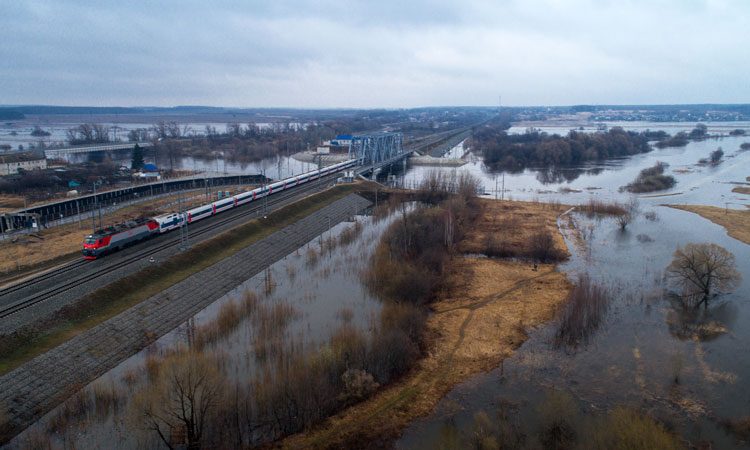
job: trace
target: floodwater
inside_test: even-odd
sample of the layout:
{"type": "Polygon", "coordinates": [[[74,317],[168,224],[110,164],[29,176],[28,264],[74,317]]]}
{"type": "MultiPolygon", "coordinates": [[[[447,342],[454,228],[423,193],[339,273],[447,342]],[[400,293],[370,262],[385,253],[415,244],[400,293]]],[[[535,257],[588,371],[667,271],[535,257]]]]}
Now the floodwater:
{"type": "MultiPolygon", "coordinates": [[[[13,121],[7,121],[0,123],[0,145],[9,145],[16,151],[20,145],[26,148],[37,145],[41,142],[48,146],[53,145],[65,145],[67,138],[67,131],[87,121],[86,116],[76,116],[75,120],[51,120],[28,119],[13,121]],[[31,132],[37,125],[50,134],[49,136],[32,136],[31,132]]],[[[154,127],[154,122],[95,122],[108,128],[110,139],[116,142],[127,142],[128,131],[140,129],[145,129],[149,130],[154,127]]],[[[204,135],[207,127],[215,128],[219,132],[224,132],[229,121],[219,122],[204,122],[179,122],[181,132],[187,136],[199,136],[204,135]]],[[[270,123],[262,122],[255,125],[261,128],[266,128],[274,125],[270,123]]],[[[291,126],[302,126],[302,123],[292,123],[291,126]]],[[[169,117],[167,121],[172,121],[169,117]]]]}
{"type": "MultiPolygon", "coordinates": [[[[229,159],[223,159],[218,154],[216,158],[175,157],[171,164],[166,155],[162,154],[155,155],[152,150],[146,150],[144,157],[145,163],[152,163],[163,169],[186,170],[202,173],[221,175],[248,175],[263,174],[271,179],[282,179],[297,175],[317,169],[319,165],[315,163],[299,161],[288,155],[279,154],[273,157],[251,162],[233,161],[229,159]]],[[[131,151],[119,151],[109,154],[116,165],[129,167],[131,163],[131,151]]],[[[90,157],[85,154],[73,154],[65,156],[70,163],[83,163],[90,157]]]]}
{"type": "MultiPolygon", "coordinates": [[[[274,332],[286,348],[314,350],[325,344],[341,325],[346,324],[368,333],[380,312],[381,302],[370,293],[361,280],[361,271],[365,269],[382,233],[392,221],[394,216],[377,219],[368,215],[355,215],[352,219],[338,224],[283,259],[269,266],[267,270],[238,285],[235,289],[197,314],[193,318],[90,384],[86,389],[92,391],[95,385],[114,386],[132,396],[134,389],[126,380],[144,372],[144,362],[152,355],[164,355],[177,347],[189,345],[196,329],[216,318],[222,306],[228,302],[240,300],[246,292],[253,292],[259,297],[261,308],[271,308],[280,304],[287,308],[287,321],[278,325],[274,332]],[[340,243],[334,247],[327,244],[333,238],[338,238],[344,230],[360,229],[349,244],[340,243]]],[[[51,437],[55,445],[80,448],[132,449],[153,444],[159,446],[155,434],[134,430],[127,423],[127,405],[122,405],[115,414],[99,417],[95,415],[73,420],[62,434],[50,433],[51,424],[64,407],[58,407],[15,439],[11,445],[20,448],[33,445],[36,439],[51,437]]],[[[223,369],[231,378],[247,380],[268,369],[255,344],[259,325],[248,318],[226,337],[211,345],[209,352],[222,354],[226,365],[223,369]]]]}
{"type": "MultiPolygon", "coordinates": [[[[400,448],[437,448],[442,431],[452,427],[469,443],[474,414],[483,410],[492,417],[502,402],[516,404],[518,417],[531,433],[539,425],[536,407],[549,387],[570,392],[582,410],[589,412],[604,411],[618,405],[630,406],[660,419],[692,442],[712,441],[715,448],[743,448],[720,424],[722,420],[750,415],[750,295],[750,246],[728,237],[723,228],[693,214],[660,205],[670,203],[707,204],[741,209],[750,204],[750,197],[731,193],[731,189],[750,175],[750,152],[739,152],[739,145],[750,137],[727,137],[691,143],[683,148],[656,150],[647,154],[557,171],[526,170],[517,174],[491,173],[475,155],[468,154],[469,163],[459,168],[409,167],[400,179],[404,185],[416,185],[431,169],[453,172],[465,170],[481,178],[488,196],[579,204],[591,198],[630,201],[631,195],[618,191],[642,170],[658,161],[666,161],[678,184],[661,197],[638,196],[640,215],[622,233],[612,219],[593,220],[573,212],[575,223],[586,239],[581,247],[566,237],[573,258],[560,267],[573,279],[583,272],[610,291],[610,308],[604,321],[588,342],[576,348],[556,348],[551,341],[558,327],[555,321],[530,332],[529,340],[496,370],[474,377],[454,388],[428,417],[415,421],[396,444],[400,448]],[[665,289],[664,272],[676,248],[690,242],[714,242],[733,252],[743,280],[734,292],[715,298],[706,311],[693,317],[676,308],[665,289]],[[714,168],[696,164],[719,146],[725,150],[725,161],[714,168]]],[[[215,317],[222,303],[238,297],[246,288],[258,293],[264,304],[291,304],[296,314],[283,331],[287,338],[313,347],[325,341],[344,319],[366,330],[381,306],[363,287],[358,275],[388,221],[375,223],[371,218],[358,216],[365,229],[355,242],[320,256],[320,237],[247,282],[197,315],[194,320],[196,327],[215,317]],[[306,248],[317,249],[317,263],[311,264],[306,248]]],[[[136,448],[138,440],[119,415],[100,422],[84,420],[70,427],[65,436],[55,436],[56,442],[84,448],[136,448]]],[[[252,322],[247,321],[219,344],[236,373],[250,377],[259,367],[247,344],[254,334],[252,322]]],[[[163,352],[188,340],[191,324],[185,324],[100,378],[97,382],[121,385],[126,373],[140,368],[148,354],[163,352]]],[[[13,442],[17,445],[46,430],[55,410],[13,442]]],[[[340,224],[322,235],[337,234],[350,224],[340,224]]],[[[452,158],[465,153],[461,144],[449,152],[452,158]]]]}
{"type": "MultiPolygon", "coordinates": [[[[649,154],[585,168],[577,179],[544,184],[532,170],[516,175],[505,175],[506,198],[553,200],[574,204],[591,197],[628,201],[630,196],[616,189],[634,178],[637,172],[659,160],[671,163],[670,170],[685,168],[692,172],[674,174],[679,182],[668,197],[639,197],[639,216],[623,233],[613,219],[595,220],[573,212],[574,222],[585,238],[583,245],[576,245],[569,233],[566,240],[573,257],[559,267],[574,281],[582,272],[609,290],[610,308],[601,326],[588,341],[576,348],[555,347],[553,339],[558,328],[556,320],[531,332],[529,340],[496,370],[471,378],[453,389],[429,416],[415,421],[396,444],[401,449],[438,448],[442,437],[456,433],[463,445],[469,445],[474,431],[474,416],[481,411],[492,417],[510,404],[524,432],[533,435],[540,427],[538,408],[551,388],[569,393],[584,413],[602,412],[623,405],[652,415],[692,443],[711,442],[714,448],[748,448],[722,426],[723,421],[750,415],[750,277],[750,246],[728,236],[723,228],[694,214],[666,207],[662,203],[691,203],[744,208],[750,203],[750,196],[730,193],[734,182],[743,182],[750,173],[750,152],[738,153],[739,144],[750,138],[727,138],[688,144],[687,148],[658,150],[649,154]],[[686,313],[670,294],[664,274],[676,248],[692,242],[713,242],[733,252],[742,280],[736,291],[714,298],[707,310],[686,313]],[[717,167],[699,167],[694,164],[719,145],[725,150],[726,161],[717,167]],[[583,190],[579,193],[563,193],[558,188],[567,186],[583,190]]],[[[482,169],[479,161],[467,168],[487,182],[492,175],[482,169]]],[[[405,178],[419,180],[421,168],[415,168],[406,173],[405,178]]]]}
{"type": "MultiPolygon", "coordinates": [[[[740,144],[750,141],[750,136],[728,137],[697,142],[690,142],[686,147],[678,148],[656,149],[651,152],[630,157],[590,163],[579,166],[553,169],[526,169],[519,173],[492,171],[485,167],[480,156],[470,153],[466,156],[467,164],[457,168],[440,168],[457,173],[461,171],[469,172],[480,179],[487,197],[520,200],[558,201],[567,204],[580,204],[591,198],[606,200],[621,200],[630,196],[618,190],[636,178],[640,171],[661,161],[670,164],[665,173],[675,176],[677,184],[671,189],[654,193],[659,196],[647,201],[663,204],[703,204],[734,208],[742,208],[750,203],[750,196],[730,192],[739,183],[747,183],[746,179],[750,165],[750,151],[740,151],[740,144]],[[702,166],[697,163],[704,158],[719,147],[725,152],[724,161],[717,166],[702,166]]],[[[406,187],[415,187],[434,167],[412,166],[397,181],[406,187]]],[[[650,194],[639,195],[645,202],[650,194]]],[[[456,148],[448,154],[455,155],[456,148]]]]}

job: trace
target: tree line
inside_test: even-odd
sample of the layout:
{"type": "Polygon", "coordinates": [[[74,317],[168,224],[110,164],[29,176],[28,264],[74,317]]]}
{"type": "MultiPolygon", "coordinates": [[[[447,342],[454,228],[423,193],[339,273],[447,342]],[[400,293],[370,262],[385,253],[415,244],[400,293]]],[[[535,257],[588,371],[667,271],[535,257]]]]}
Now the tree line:
{"type": "Polygon", "coordinates": [[[626,131],[618,126],[605,132],[587,133],[572,131],[566,136],[551,134],[532,129],[522,134],[507,134],[508,123],[500,122],[484,126],[474,131],[473,142],[474,148],[483,155],[485,164],[493,169],[518,170],[528,167],[550,167],[574,165],[589,161],[597,161],[609,158],[628,156],[651,151],[649,141],[653,137],[647,132],[626,131]]]}

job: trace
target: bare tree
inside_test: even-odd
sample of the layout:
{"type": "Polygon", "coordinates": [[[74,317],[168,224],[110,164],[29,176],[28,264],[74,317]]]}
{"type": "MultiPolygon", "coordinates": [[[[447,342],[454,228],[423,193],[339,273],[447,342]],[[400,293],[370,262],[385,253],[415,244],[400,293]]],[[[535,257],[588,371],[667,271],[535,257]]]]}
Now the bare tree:
{"type": "Polygon", "coordinates": [[[225,389],[225,379],[217,370],[217,362],[201,353],[193,352],[181,352],[164,359],[155,378],[150,385],[136,395],[132,404],[132,413],[135,420],[146,428],[155,432],[168,448],[172,449],[186,442],[188,450],[200,448],[205,432],[225,389]]]}
{"type": "Polygon", "coordinates": [[[709,298],[717,293],[730,291],[736,287],[741,279],[741,274],[735,269],[735,258],[733,254],[721,246],[711,243],[689,243],[675,251],[673,260],[666,270],[668,276],[683,292],[683,297],[692,304],[697,299],[696,308],[702,303],[707,307],[709,298]]]}

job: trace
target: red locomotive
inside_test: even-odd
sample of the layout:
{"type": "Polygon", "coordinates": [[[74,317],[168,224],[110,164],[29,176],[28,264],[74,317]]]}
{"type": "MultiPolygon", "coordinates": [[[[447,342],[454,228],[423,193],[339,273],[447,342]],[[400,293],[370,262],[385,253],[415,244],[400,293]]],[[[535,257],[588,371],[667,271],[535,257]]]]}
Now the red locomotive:
{"type": "Polygon", "coordinates": [[[119,224],[99,230],[90,235],[85,238],[83,253],[85,259],[91,260],[122,248],[126,246],[145,239],[159,233],[159,225],[156,220],[148,218],[142,218],[119,224]]]}

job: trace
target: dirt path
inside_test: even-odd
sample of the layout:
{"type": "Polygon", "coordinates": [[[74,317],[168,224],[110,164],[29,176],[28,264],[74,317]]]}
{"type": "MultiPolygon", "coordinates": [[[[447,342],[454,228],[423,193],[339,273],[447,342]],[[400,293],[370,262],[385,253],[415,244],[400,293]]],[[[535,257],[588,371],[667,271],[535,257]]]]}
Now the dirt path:
{"type": "MultiPolygon", "coordinates": [[[[455,257],[445,285],[450,287],[438,296],[439,300],[431,305],[432,309],[425,332],[426,354],[403,379],[385,388],[371,398],[330,418],[314,430],[288,438],[278,445],[287,448],[387,448],[412,421],[430,413],[441,399],[455,386],[474,375],[496,368],[526,340],[531,329],[552,319],[570,290],[568,279],[551,264],[540,265],[535,269],[531,263],[467,256],[455,257]]],[[[543,229],[549,231],[559,250],[566,248],[556,220],[569,207],[531,202],[483,201],[483,213],[458,247],[465,254],[481,254],[490,242],[502,244],[510,254],[528,255],[531,236],[543,229]]]]}
{"type": "Polygon", "coordinates": [[[564,300],[569,288],[568,280],[551,265],[543,265],[536,271],[528,264],[487,259],[462,258],[457,263],[452,276],[456,282],[454,292],[433,306],[434,311],[428,322],[428,353],[405,378],[377,394],[372,398],[329,419],[321,427],[310,433],[291,437],[280,444],[286,448],[379,448],[390,445],[406,426],[414,420],[429,413],[435,406],[454,386],[472,376],[495,368],[526,340],[530,329],[551,319],[558,307],[564,300]]]}

